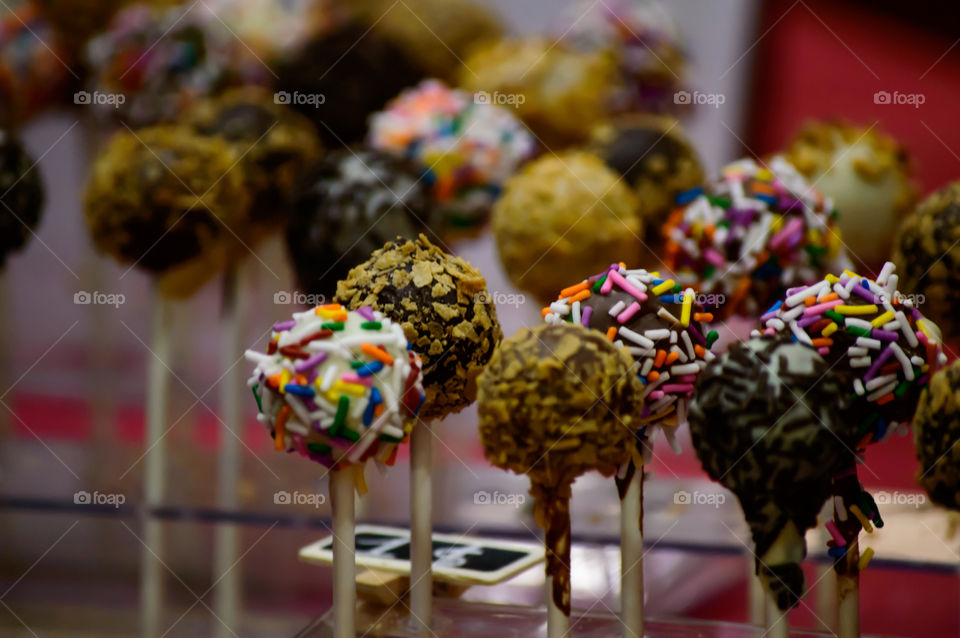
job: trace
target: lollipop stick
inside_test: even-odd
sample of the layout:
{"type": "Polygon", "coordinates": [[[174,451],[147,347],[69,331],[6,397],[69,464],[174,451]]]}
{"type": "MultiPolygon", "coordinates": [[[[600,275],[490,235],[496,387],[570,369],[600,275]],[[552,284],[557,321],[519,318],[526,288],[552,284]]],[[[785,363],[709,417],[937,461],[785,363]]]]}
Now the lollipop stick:
{"type": "Polygon", "coordinates": [[[789,634],[788,616],[787,612],[780,610],[773,595],[769,594],[765,595],[766,603],[765,609],[766,623],[766,629],[765,638],[787,638],[789,634]]]}
{"type": "MultiPolygon", "coordinates": [[[[225,431],[220,438],[217,483],[217,503],[220,510],[227,511],[236,510],[239,504],[238,487],[241,460],[239,452],[239,439],[242,435],[242,415],[240,391],[243,381],[236,357],[243,352],[241,323],[239,274],[237,266],[225,272],[221,326],[221,366],[225,372],[220,381],[220,411],[225,431]]],[[[218,638],[233,636],[238,625],[240,601],[241,571],[236,564],[239,544],[239,529],[234,524],[222,523],[216,526],[214,552],[214,610],[220,621],[216,625],[218,638]]]]}
{"type": "Polygon", "coordinates": [[[432,487],[431,474],[433,435],[432,430],[433,424],[429,422],[420,422],[413,429],[411,436],[411,475],[410,479],[411,499],[411,581],[410,591],[412,622],[420,633],[428,632],[432,622],[432,561],[433,557],[432,544],[432,487]]]}
{"type": "Polygon", "coordinates": [[[843,559],[844,568],[837,576],[838,618],[838,637],[843,638],[859,638],[860,634],[859,601],[859,543],[857,538],[848,543],[847,552],[843,559]]]}
{"type": "Polygon", "coordinates": [[[756,562],[751,554],[745,560],[747,568],[748,597],[749,607],[749,619],[751,624],[758,625],[764,625],[765,621],[765,613],[768,595],[767,595],[762,582],[756,574],[756,562]]]}
{"type": "Polygon", "coordinates": [[[623,638],[638,638],[643,636],[643,543],[642,532],[643,468],[631,465],[629,480],[625,494],[621,501],[621,618],[623,638]]]}
{"type": "Polygon", "coordinates": [[[154,290],[154,312],[151,341],[152,356],[148,358],[146,408],[146,440],[145,465],[143,483],[145,512],[143,549],[141,553],[140,594],[140,612],[141,636],[158,637],[163,631],[161,626],[164,600],[164,530],[161,522],[153,517],[152,509],[161,506],[165,497],[165,482],[166,468],[164,435],[167,419],[167,401],[169,382],[170,348],[173,309],[171,302],[154,290]]]}
{"type": "Polygon", "coordinates": [[[355,638],[356,581],[355,574],[355,537],[354,482],[350,468],[343,470],[335,470],[330,473],[330,491],[333,514],[333,561],[334,583],[333,601],[334,623],[334,638],[355,638]]]}
{"type": "Polygon", "coordinates": [[[555,497],[553,502],[547,505],[548,516],[546,533],[547,575],[547,638],[564,638],[569,635],[569,623],[571,594],[570,571],[571,549],[571,528],[568,498],[555,497]]]}

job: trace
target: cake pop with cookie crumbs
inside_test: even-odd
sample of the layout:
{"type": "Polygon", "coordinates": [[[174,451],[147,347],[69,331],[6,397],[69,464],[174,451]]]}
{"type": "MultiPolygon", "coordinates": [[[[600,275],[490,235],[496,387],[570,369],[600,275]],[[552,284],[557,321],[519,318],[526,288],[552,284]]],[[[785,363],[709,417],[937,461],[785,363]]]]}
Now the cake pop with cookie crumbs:
{"type": "Polygon", "coordinates": [[[557,323],[524,328],[501,344],[480,377],[478,404],[479,434],[486,458],[497,467],[530,477],[536,521],[546,531],[547,560],[546,573],[553,581],[553,602],[567,617],[570,612],[570,524],[569,502],[572,482],[580,475],[595,469],[608,476],[630,459],[629,448],[641,409],[641,383],[631,371],[633,363],[625,349],[615,347],[603,334],[575,324],[557,323]]]}
{"type": "Polygon", "coordinates": [[[0,128],[0,268],[1,270],[9,254],[22,248],[38,224],[44,201],[44,194],[38,167],[19,142],[8,130],[0,128]]]}
{"type": "Polygon", "coordinates": [[[367,261],[353,268],[337,287],[336,301],[351,309],[369,306],[400,324],[413,349],[421,356],[427,398],[419,416],[425,420],[434,420],[459,411],[476,400],[476,378],[490,359],[502,335],[495,308],[489,301],[484,276],[466,261],[445,252],[421,234],[417,239],[396,238],[371,254],[367,261]]]}
{"type": "Polygon", "coordinates": [[[933,375],[929,384],[922,394],[913,422],[916,451],[920,466],[917,472],[917,479],[936,504],[960,512],[960,360],[955,362],[933,375]]]}

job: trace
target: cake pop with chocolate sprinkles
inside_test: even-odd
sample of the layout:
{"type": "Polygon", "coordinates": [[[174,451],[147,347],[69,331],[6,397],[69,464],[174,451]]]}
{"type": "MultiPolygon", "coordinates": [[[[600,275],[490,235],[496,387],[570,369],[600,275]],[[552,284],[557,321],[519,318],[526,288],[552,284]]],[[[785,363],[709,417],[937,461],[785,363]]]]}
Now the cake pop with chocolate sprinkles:
{"type": "Polygon", "coordinates": [[[202,136],[185,126],[162,125],[134,131],[123,130],[115,134],[95,161],[85,194],[85,219],[96,248],[122,263],[141,268],[159,277],[161,292],[172,297],[186,297],[244,253],[243,241],[251,241],[249,222],[250,196],[245,186],[243,170],[238,166],[239,156],[222,138],[202,136]]]}
{"type": "Polygon", "coordinates": [[[636,198],[625,183],[595,155],[583,152],[570,152],[555,156],[544,156],[530,163],[508,181],[504,193],[494,206],[492,225],[500,259],[509,278],[517,286],[534,294],[542,301],[552,300],[558,291],[587,273],[601,271],[609,265],[611,256],[617,256],[629,263],[637,261],[641,247],[639,239],[642,226],[636,198]]]}
{"type": "Polygon", "coordinates": [[[341,469],[350,464],[362,465],[369,459],[383,465],[394,465],[400,444],[408,441],[414,418],[424,400],[419,357],[411,350],[400,326],[367,306],[350,312],[338,304],[327,304],[293,315],[292,319],[274,324],[266,354],[248,350],[245,357],[257,365],[248,383],[252,389],[259,408],[258,420],[270,430],[276,450],[294,452],[333,469],[341,469]]]}
{"type": "Polygon", "coordinates": [[[546,532],[547,559],[546,574],[553,577],[553,601],[567,616],[570,612],[570,524],[569,503],[572,482],[583,473],[595,470],[609,476],[630,459],[629,450],[641,406],[641,383],[631,371],[633,363],[625,349],[618,348],[602,334],[575,324],[559,323],[524,328],[500,345],[479,380],[478,417],[480,438],[486,458],[497,467],[530,477],[536,521],[546,532]]]}
{"type": "Polygon", "coordinates": [[[846,268],[849,263],[834,225],[835,212],[831,201],[820,193],[791,165],[781,157],[774,157],[765,165],[747,157],[724,167],[718,180],[679,194],[676,199],[678,207],[672,212],[664,229],[666,266],[682,285],[697,284],[703,293],[723,295],[726,302],[719,308],[723,318],[733,315],[754,316],[779,298],[786,288],[814,281],[828,273],[846,268]]]}
{"type": "Polygon", "coordinates": [[[347,277],[350,269],[366,260],[372,252],[398,236],[413,240],[432,225],[433,211],[428,187],[423,178],[423,167],[383,151],[365,149],[343,150],[331,153],[310,168],[299,184],[286,233],[286,242],[301,289],[307,293],[332,298],[338,281],[347,277]]]}
{"type": "Polygon", "coordinates": [[[701,161],[696,150],[684,135],[678,122],[672,117],[643,114],[621,117],[597,127],[593,130],[591,147],[609,166],[620,174],[633,189],[640,203],[640,210],[644,225],[643,241],[650,253],[658,253],[663,241],[663,227],[672,209],[677,195],[702,185],[704,177],[701,161]]]}
{"type": "Polygon", "coordinates": [[[954,361],[951,365],[935,373],[921,397],[913,422],[916,451],[920,466],[917,473],[917,479],[935,503],[953,510],[960,511],[960,361],[954,361]]]}
{"type": "Polygon", "coordinates": [[[890,255],[897,227],[916,204],[917,190],[910,177],[910,160],[906,149],[894,139],[874,127],[855,126],[841,122],[811,122],[796,137],[785,153],[788,160],[825,195],[830,197],[841,214],[836,221],[852,257],[872,267],[880,266],[890,255]]]}
{"type": "Polygon", "coordinates": [[[267,231],[283,224],[292,203],[294,186],[306,169],[318,159],[321,153],[321,145],[314,126],[308,119],[286,106],[277,104],[273,94],[256,86],[229,91],[218,97],[202,101],[186,113],[185,122],[200,134],[220,137],[233,147],[241,159],[246,185],[252,195],[251,222],[267,231]]]}
{"type": "Polygon", "coordinates": [[[425,176],[442,217],[442,233],[454,234],[477,229],[488,219],[490,209],[503,184],[535,151],[535,140],[508,108],[485,101],[479,101],[466,92],[449,88],[437,80],[427,80],[414,87],[406,90],[371,117],[368,141],[372,148],[385,150],[418,162],[427,167],[425,176]]]}
{"type": "Polygon", "coordinates": [[[425,420],[434,420],[459,411],[476,400],[476,378],[489,360],[502,337],[495,307],[490,301],[484,277],[466,261],[445,252],[421,234],[416,240],[398,238],[372,253],[368,260],[352,269],[346,278],[338,283],[336,301],[352,309],[369,306],[401,324],[412,348],[423,358],[424,384],[427,398],[420,415],[425,420]]]}
{"type": "Polygon", "coordinates": [[[832,476],[853,461],[852,447],[857,425],[844,417],[849,404],[847,384],[815,350],[782,337],[765,337],[737,343],[707,366],[698,380],[690,411],[691,439],[706,473],[736,494],[755,543],[756,571],[782,611],[795,607],[806,588],[800,564],[806,554],[804,531],[816,525],[818,513],[832,493],[832,476]]]}
{"type": "Polygon", "coordinates": [[[9,254],[22,248],[38,224],[44,201],[44,195],[39,170],[16,138],[6,130],[0,127],[0,269],[3,266],[9,254]]]}
{"type": "Polygon", "coordinates": [[[924,311],[942,327],[945,337],[951,341],[960,338],[960,251],[960,182],[955,182],[927,197],[905,221],[898,232],[893,260],[899,267],[904,288],[924,296],[924,311]]]}

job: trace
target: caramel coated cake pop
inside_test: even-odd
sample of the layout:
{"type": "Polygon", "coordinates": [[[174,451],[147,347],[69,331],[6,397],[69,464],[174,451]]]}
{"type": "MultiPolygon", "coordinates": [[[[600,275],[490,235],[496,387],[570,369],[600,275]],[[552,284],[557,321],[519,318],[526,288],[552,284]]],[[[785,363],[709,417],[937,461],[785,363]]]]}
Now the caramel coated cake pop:
{"type": "Polygon", "coordinates": [[[500,259],[510,280],[520,288],[532,292],[541,300],[552,300],[557,291],[589,272],[597,272],[609,266],[611,254],[633,263],[640,255],[642,226],[636,198],[625,183],[596,156],[583,152],[572,152],[556,156],[544,156],[530,163],[508,181],[504,193],[494,206],[492,225],[500,259]]]}
{"type": "MultiPolygon", "coordinates": [[[[640,439],[652,438],[657,429],[662,429],[675,452],[681,453],[675,437],[676,426],[686,424],[689,403],[697,377],[714,357],[710,349],[718,335],[716,331],[707,331],[703,323],[713,321],[713,313],[705,312],[692,288],[683,289],[672,280],[662,280],[658,274],[641,269],[630,270],[619,264],[611,264],[607,270],[561,291],[556,301],[542,310],[546,323],[572,323],[599,330],[618,346],[626,348],[635,362],[634,371],[644,386],[641,394],[642,410],[638,419],[640,439]]],[[[633,460],[638,467],[644,460],[638,457],[633,460]]]]}
{"type": "Polygon", "coordinates": [[[96,248],[125,264],[135,265],[160,277],[160,288],[165,294],[176,297],[188,296],[245,251],[239,240],[249,235],[250,196],[244,184],[244,173],[237,165],[240,156],[221,138],[200,136],[183,126],[158,126],[135,131],[123,130],[115,135],[95,161],[85,194],[85,218],[96,248]]]}
{"type": "Polygon", "coordinates": [[[5,129],[0,128],[0,269],[3,266],[9,254],[22,248],[39,222],[44,200],[43,188],[39,171],[33,160],[24,150],[17,139],[5,129]]]}
{"type": "Polygon", "coordinates": [[[641,383],[631,371],[633,363],[625,349],[618,348],[602,334],[575,324],[557,323],[524,328],[501,344],[480,377],[478,404],[479,434],[486,458],[497,467],[530,477],[536,522],[545,529],[548,555],[546,574],[553,577],[553,598],[558,608],[570,615],[569,567],[570,563],[570,532],[569,501],[573,480],[592,469],[611,476],[619,465],[628,462],[641,404],[641,383]]]}
{"type": "Polygon", "coordinates": [[[898,232],[893,260],[900,268],[903,287],[924,296],[924,309],[943,329],[944,334],[949,341],[960,338],[960,279],[960,216],[960,182],[955,182],[926,198],[906,220],[898,232]]]}
{"type": "Polygon", "coordinates": [[[920,313],[914,299],[898,291],[894,263],[887,262],[875,281],[847,270],[839,276],[830,275],[816,283],[789,289],[784,299],[775,303],[760,319],[764,334],[782,333],[818,351],[845,381],[855,398],[852,416],[857,426],[857,449],[864,449],[868,444],[884,440],[897,428],[904,434],[916,408],[921,392],[934,372],[946,362],[938,327],[920,313]]]}
{"type": "Polygon", "coordinates": [[[315,129],[309,120],[288,107],[277,104],[273,94],[263,89],[249,87],[229,91],[219,97],[202,101],[186,113],[186,123],[202,135],[221,137],[234,148],[243,165],[246,185],[253,197],[251,222],[266,229],[274,228],[283,224],[292,203],[294,186],[308,167],[320,157],[321,145],[315,129]]]}
{"type": "Polygon", "coordinates": [[[678,122],[670,116],[635,115],[622,117],[597,127],[593,132],[591,146],[599,156],[631,185],[640,203],[640,210],[644,225],[643,241],[649,251],[658,253],[663,241],[663,226],[667,220],[677,195],[702,185],[704,177],[701,161],[696,150],[684,135],[678,122]]]}
{"type": "Polygon", "coordinates": [[[665,264],[682,285],[699,284],[703,293],[724,295],[725,301],[720,310],[723,318],[734,314],[752,316],[778,299],[786,288],[815,281],[828,273],[845,269],[849,263],[834,225],[835,212],[831,200],[812,187],[794,167],[781,157],[773,157],[766,166],[748,158],[726,165],[719,180],[677,195],[676,202],[679,207],[672,213],[664,229],[666,245],[665,264]]]}
{"type": "Polygon", "coordinates": [[[427,168],[425,176],[442,217],[442,232],[449,234],[477,229],[487,220],[491,206],[500,193],[503,184],[535,151],[535,140],[510,109],[475,97],[463,91],[452,89],[435,80],[427,80],[414,87],[406,90],[388,104],[384,110],[372,116],[370,122],[369,144],[372,148],[385,150],[418,162],[427,168]]]}
{"type": "Polygon", "coordinates": [[[248,350],[245,357],[257,364],[249,383],[256,398],[259,410],[258,420],[268,428],[278,451],[294,452],[330,468],[338,469],[372,459],[381,464],[393,465],[400,444],[407,442],[414,418],[424,400],[419,357],[411,350],[400,326],[367,306],[349,312],[337,303],[294,314],[292,319],[274,324],[266,354],[248,350]]]}
{"type": "Polygon", "coordinates": [[[398,236],[411,239],[428,230],[434,219],[429,189],[423,178],[423,167],[385,152],[365,149],[345,149],[331,153],[308,169],[298,189],[286,233],[286,241],[301,289],[310,294],[333,297],[338,281],[347,277],[350,269],[366,260],[372,252],[398,236]]]}
{"type": "Polygon", "coordinates": [[[425,420],[434,420],[459,411],[476,400],[476,378],[490,359],[502,335],[495,308],[489,301],[484,277],[466,261],[446,253],[421,234],[416,240],[398,238],[372,253],[367,261],[353,268],[345,279],[338,283],[336,300],[352,309],[369,306],[399,323],[412,347],[423,359],[424,384],[427,398],[420,415],[425,420]]]}
{"type": "Polygon", "coordinates": [[[621,86],[615,62],[603,53],[580,51],[544,38],[505,39],[480,48],[464,60],[459,79],[460,87],[475,92],[485,91],[493,99],[508,100],[542,145],[554,151],[588,141],[591,128],[609,115],[611,99],[621,86]]]}
{"type": "Polygon", "coordinates": [[[832,476],[854,461],[851,447],[856,436],[856,424],[845,418],[844,411],[849,405],[847,385],[841,377],[830,370],[830,364],[813,349],[783,338],[765,337],[735,344],[708,366],[700,376],[691,406],[690,419],[692,441],[706,473],[736,494],[755,543],[756,571],[782,611],[795,606],[806,589],[800,564],[806,555],[804,532],[816,525],[818,512],[832,493],[832,476]]]}
{"type": "Polygon", "coordinates": [[[840,214],[837,223],[846,245],[853,256],[871,266],[878,266],[889,258],[896,230],[902,219],[915,207],[917,196],[916,189],[910,178],[910,164],[907,151],[893,138],[871,127],[859,127],[839,122],[814,122],[804,128],[786,151],[786,158],[824,194],[832,199],[840,214]]]}
{"type": "Polygon", "coordinates": [[[929,385],[923,392],[913,422],[917,457],[920,463],[916,478],[935,503],[960,512],[960,361],[954,361],[951,365],[933,375],[929,385]]]}

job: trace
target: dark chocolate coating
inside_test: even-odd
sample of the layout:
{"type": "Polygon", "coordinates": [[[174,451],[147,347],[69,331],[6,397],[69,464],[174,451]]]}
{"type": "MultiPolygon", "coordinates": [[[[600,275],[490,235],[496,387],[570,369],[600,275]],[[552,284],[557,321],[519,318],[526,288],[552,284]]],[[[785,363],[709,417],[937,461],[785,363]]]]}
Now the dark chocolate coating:
{"type": "Polygon", "coordinates": [[[948,367],[939,371],[933,376],[929,385],[924,391],[913,422],[916,451],[920,466],[917,472],[917,479],[935,503],[960,512],[960,361],[955,361],[948,367]]]}
{"type": "Polygon", "coordinates": [[[324,104],[293,104],[299,111],[314,122],[321,137],[328,146],[339,148],[345,144],[360,142],[366,134],[368,116],[381,108],[403,89],[423,79],[424,74],[399,47],[361,23],[349,23],[332,34],[320,36],[305,46],[296,58],[278,67],[278,90],[324,96],[324,104]]]}
{"type": "Polygon", "coordinates": [[[299,185],[286,234],[287,246],[303,292],[332,298],[339,280],[346,278],[350,269],[366,260],[372,252],[398,236],[413,240],[426,229],[432,214],[428,187],[421,178],[422,169],[417,165],[382,151],[359,149],[335,151],[310,169],[299,185]]]}
{"type": "MultiPolygon", "coordinates": [[[[852,462],[856,425],[842,416],[849,405],[847,385],[812,348],[778,337],[765,337],[739,343],[709,364],[698,379],[689,417],[693,443],[706,473],[736,494],[751,530],[758,558],[769,550],[788,521],[792,521],[800,533],[816,525],[816,518],[825,500],[832,495],[832,477],[852,462]]],[[[791,576],[783,582],[775,578],[766,579],[781,609],[792,608],[803,594],[802,573],[794,566],[766,565],[782,575],[791,576]]]]}
{"type": "Polygon", "coordinates": [[[41,178],[38,169],[19,143],[11,134],[4,129],[0,129],[0,267],[2,267],[8,255],[24,246],[31,232],[38,224],[44,200],[41,178]]]}

